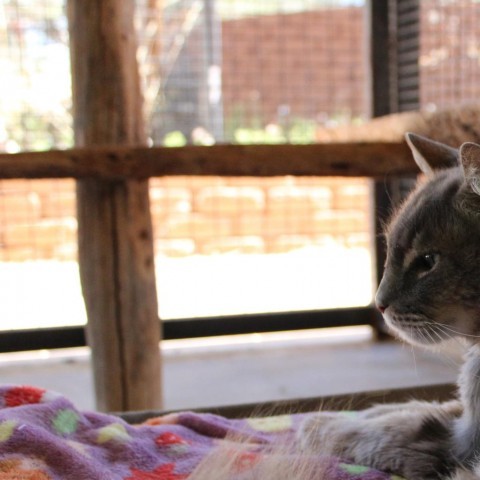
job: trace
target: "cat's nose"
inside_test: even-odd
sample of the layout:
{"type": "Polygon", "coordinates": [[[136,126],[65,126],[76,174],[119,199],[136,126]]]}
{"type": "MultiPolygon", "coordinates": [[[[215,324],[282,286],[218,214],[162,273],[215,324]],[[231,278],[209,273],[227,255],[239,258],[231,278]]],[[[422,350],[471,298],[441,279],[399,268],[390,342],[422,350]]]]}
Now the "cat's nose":
{"type": "Polygon", "coordinates": [[[390,305],[392,300],[391,295],[391,289],[389,286],[388,279],[384,276],[380,284],[375,296],[375,303],[379,311],[383,314],[390,305]]]}
{"type": "Polygon", "coordinates": [[[377,302],[377,307],[379,311],[383,314],[387,308],[388,307],[384,305],[377,302]]]}
{"type": "Polygon", "coordinates": [[[376,295],[375,300],[376,305],[378,310],[383,314],[388,307],[388,302],[383,296],[380,290],[380,288],[376,295]]]}

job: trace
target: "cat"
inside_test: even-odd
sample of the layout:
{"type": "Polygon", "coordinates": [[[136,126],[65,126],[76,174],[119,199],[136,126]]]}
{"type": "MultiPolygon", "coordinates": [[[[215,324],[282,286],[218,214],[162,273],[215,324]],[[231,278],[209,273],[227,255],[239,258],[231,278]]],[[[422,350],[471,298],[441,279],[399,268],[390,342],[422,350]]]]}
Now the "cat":
{"type": "MultiPolygon", "coordinates": [[[[407,134],[406,138],[415,160],[424,174],[418,185],[395,214],[386,229],[387,257],[384,274],[376,295],[376,303],[390,329],[399,337],[408,342],[429,347],[453,338],[461,339],[469,347],[458,383],[458,399],[444,403],[412,402],[401,404],[379,405],[363,411],[354,417],[323,412],[308,417],[298,432],[295,446],[298,457],[294,464],[285,461],[282,451],[292,446],[278,446],[278,452],[244,478],[255,480],[286,479],[304,480],[321,479],[323,474],[306,467],[313,455],[334,454],[357,463],[402,476],[409,480],[471,480],[480,478],[480,145],[465,142],[458,150],[446,145],[415,134],[407,134]]],[[[230,480],[229,465],[220,448],[202,463],[188,480],[230,480]]]]}
{"type": "Polygon", "coordinates": [[[454,337],[461,338],[469,347],[459,379],[459,400],[443,404],[419,403],[374,407],[361,413],[359,420],[319,415],[303,428],[303,442],[307,449],[314,450],[327,439],[335,451],[357,462],[401,475],[410,480],[439,479],[453,475],[458,479],[480,474],[480,145],[465,142],[459,150],[414,134],[407,134],[407,140],[416,161],[426,178],[408,198],[387,226],[387,257],[384,274],[376,295],[376,303],[390,329],[409,343],[431,346],[454,337]],[[445,167],[436,170],[433,164],[445,167]]]}
{"type": "Polygon", "coordinates": [[[454,147],[467,142],[480,143],[480,104],[469,103],[431,111],[425,110],[396,113],[370,119],[364,123],[343,125],[332,127],[318,127],[316,131],[316,141],[321,143],[342,142],[399,142],[403,140],[405,132],[413,131],[421,135],[454,147]]]}

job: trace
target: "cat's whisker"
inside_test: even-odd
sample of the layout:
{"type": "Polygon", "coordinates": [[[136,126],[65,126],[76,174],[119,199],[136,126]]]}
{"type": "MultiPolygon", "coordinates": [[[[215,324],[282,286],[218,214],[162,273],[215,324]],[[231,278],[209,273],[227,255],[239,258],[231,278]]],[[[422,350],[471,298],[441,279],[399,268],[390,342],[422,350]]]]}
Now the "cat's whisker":
{"type": "Polygon", "coordinates": [[[445,328],[446,327],[442,324],[432,324],[432,328],[436,329],[439,332],[444,336],[444,340],[452,340],[456,343],[460,345],[464,346],[457,335],[453,335],[451,331],[445,328]]]}
{"type": "MultiPolygon", "coordinates": [[[[458,336],[450,334],[452,333],[445,329],[443,324],[434,323],[432,322],[431,326],[432,330],[434,330],[440,341],[439,344],[446,341],[453,342],[456,346],[460,347],[460,350],[465,353],[469,348],[467,344],[462,341],[458,336]]],[[[461,365],[461,362],[456,361],[455,359],[448,355],[441,356],[448,365],[457,368],[461,365]]]]}
{"type": "Polygon", "coordinates": [[[426,329],[419,329],[418,334],[429,344],[436,343],[433,339],[430,333],[428,328],[424,328],[426,329]]]}
{"type": "Polygon", "coordinates": [[[433,328],[429,326],[427,331],[429,332],[429,337],[431,338],[432,342],[432,343],[439,344],[444,340],[444,338],[438,331],[433,328]]]}
{"type": "Polygon", "coordinates": [[[415,374],[418,375],[417,362],[415,353],[415,349],[413,345],[410,345],[411,350],[413,358],[414,367],[415,371],[415,374]]]}
{"type": "Polygon", "coordinates": [[[452,327],[452,326],[441,323],[436,323],[436,325],[442,326],[442,327],[451,332],[457,335],[466,337],[471,338],[476,338],[480,339],[480,335],[469,334],[467,333],[461,332],[452,327]]]}
{"type": "MultiPolygon", "coordinates": [[[[429,330],[417,329],[416,334],[418,336],[426,343],[429,344],[436,343],[432,338],[428,331],[429,330]]],[[[412,330],[413,332],[413,327],[412,330]]]]}
{"type": "Polygon", "coordinates": [[[428,328],[435,332],[440,341],[455,339],[455,337],[448,331],[443,328],[442,325],[432,322],[428,322],[428,325],[427,323],[428,328]]]}
{"type": "MultiPolygon", "coordinates": [[[[448,332],[443,331],[442,328],[437,325],[431,325],[431,331],[436,335],[439,340],[439,345],[438,352],[442,351],[441,344],[446,341],[453,341],[456,345],[460,345],[462,347],[462,351],[466,347],[457,337],[453,336],[448,332]]],[[[446,355],[444,351],[443,352],[444,354],[440,356],[441,361],[447,366],[454,369],[455,371],[461,366],[462,362],[458,361],[458,357],[453,357],[450,355],[446,355]]]]}
{"type": "Polygon", "coordinates": [[[443,335],[436,329],[434,325],[429,325],[431,324],[427,325],[427,328],[430,333],[432,339],[433,341],[435,336],[439,342],[442,342],[444,339],[443,335]]]}

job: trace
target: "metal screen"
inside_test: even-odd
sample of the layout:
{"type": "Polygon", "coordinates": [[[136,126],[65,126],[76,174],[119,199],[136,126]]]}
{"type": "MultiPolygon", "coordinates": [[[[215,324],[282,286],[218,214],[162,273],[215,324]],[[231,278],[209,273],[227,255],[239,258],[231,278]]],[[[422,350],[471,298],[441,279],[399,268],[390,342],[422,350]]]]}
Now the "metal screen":
{"type": "Polygon", "coordinates": [[[139,2],[140,58],[150,119],[152,141],[156,143],[166,142],[172,145],[179,142],[206,144],[216,141],[245,143],[296,142],[314,142],[316,127],[323,125],[365,118],[365,77],[363,1],[290,0],[267,0],[260,2],[245,0],[182,0],[166,2],[139,2]]]}
{"type": "MultiPolygon", "coordinates": [[[[366,120],[364,5],[362,1],[294,0],[287,1],[215,0],[139,0],[135,20],[139,37],[138,59],[145,100],[145,110],[151,143],[173,146],[219,142],[248,143],[311,143],[324,136],[325,128],[366,120]]],[[[256,179],[171,177],[151,180],[152,215],[154,220],[160,317],[176,318],[309,309],[366,304],[371,298],[368,206],[369,190],[364,180],[297,178],[256,179]],[[345,294],[345,270],[349,279],[345,294]]],[[[4,150],[11,151],[70,147],[72,143],[68,39],[64,2],[60,0],[3,2],[0,47],[6,89],[14,94],[0,101],[4,150]]],[[[0,183],[0,254],[2,269],[19,271],[15,291],[34,291],[28,273],[42,268],[64,285],[72,280],[61,280],[66,264],[73,271],[74,313],[63,315],[66,324],[85,322],[76,270],[74,182],[6,181],[0,183]]],[[[37,295],[23,323],[13,322],[19,311],[8,314],[3,328],[50,326],[62,321],[40,300],[50,298],[45,292],[37,295]]],[[[42,290],[57,284],[51,280],[37,289],[42,290]]]]}
{"type": "Polygon", "coordinates": [[[480,4],[473,0],[448,1],[432,0],[425,0],[420,2],[421,29],[420,34],[420,101],[422,108],[433,110],[441,108],[458,106],[467,103],[478,103],[480,88],[479,80],[480,76],[480,33],[478,29],[478,23],[480,19],[480,4]]]}
{"type": "MultiPolygon", "coordinates": [[[[175,146],[191,143],[205,145],[217,142],[244,143],[311,143],[328,137],[327,127],[363,122],[366,118],[365,9],[362,1],[297,0],[293,1],[269,0],[259,2],[240,0],[184,0],[152,5],[139,11],[141,66],[144,81],[152,142],[175,146]],[[154,37],[141,32],[157,32],[154,37]]],[[[162,318],[198,317],[261,312],[304,310],[369,304],[371,297],[369,187],[365,180],[305,178],[176,178],[152,179],[151,193],[157,252],[160,314],[162,318]]]]}

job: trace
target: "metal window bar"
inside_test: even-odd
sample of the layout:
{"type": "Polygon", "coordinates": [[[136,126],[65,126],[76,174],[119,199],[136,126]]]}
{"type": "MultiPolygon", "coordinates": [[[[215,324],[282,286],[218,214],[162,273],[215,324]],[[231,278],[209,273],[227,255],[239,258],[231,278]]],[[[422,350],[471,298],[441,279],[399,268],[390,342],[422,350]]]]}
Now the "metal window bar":
{"type": "MultiPolygon", "coordinates": [[[[378,0],[371,0],[370,8],[372,31],[371,41],[372,81],[372,117],[418,109],[419,105],[419,70],[418,66],[419,52],[419,0],[389,0],[385,2],[378,0]],[[385,62],[382,54],[385,50],[385,45],[391,62],[385,62]]],[[[382,232],[383,227],[393,208],[408,194],[415,182],[415,177],[391,179],[375,183],[373,193],[376,213],[374,217],[375,227],[375,254],[377,283],[383,275],[383,266],[385,262],[385,248],[382,232]]],[[[387,331],[382,318],[377,314],[376,319],[377,332],[381,339],[387,331]]]]}

